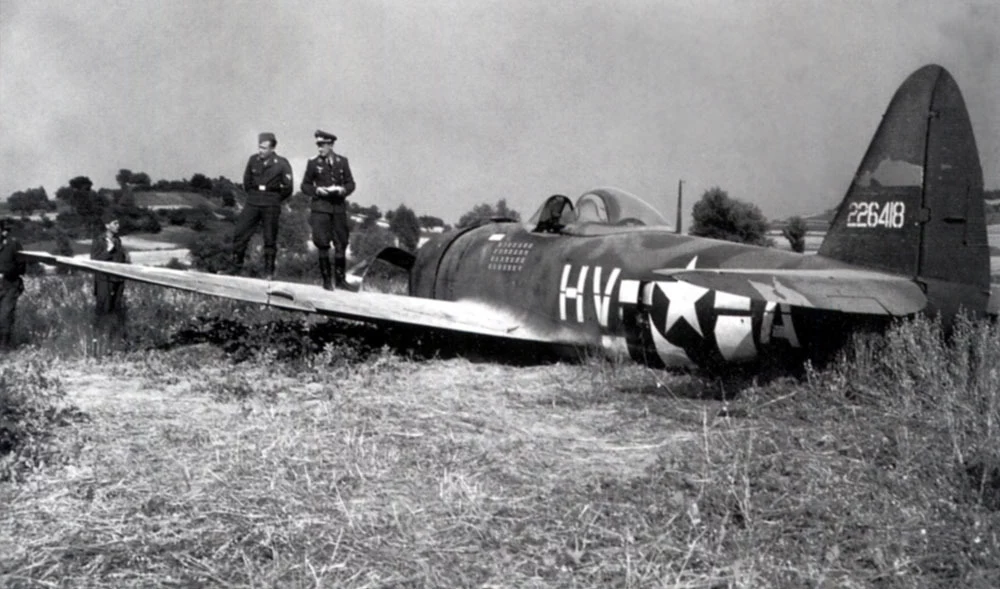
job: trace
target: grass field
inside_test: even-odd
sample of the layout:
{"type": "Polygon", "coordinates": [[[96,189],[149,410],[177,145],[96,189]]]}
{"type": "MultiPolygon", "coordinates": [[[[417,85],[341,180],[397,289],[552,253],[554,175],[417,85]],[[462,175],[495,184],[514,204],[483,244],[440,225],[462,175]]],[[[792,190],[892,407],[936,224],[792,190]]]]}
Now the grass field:
{"type": "Polygon", "coordinates": [[[707,375],[668,373],[588,357],[575,364],[505,365],[445,356],[423,360],[365,337],[314,339],[326,324],[195,296],[130,286],[133,351],[100,358],[88,357],[88,280],[53,277],[31,281],[19,319],[22,347],[0,363],[0,391],[34,428],[23,443],[0,460],[0,586],[29,587],[997,587],[1000,575],[1000,327],[964,324],[948,344],[929,320],[904,324],[884,338],[861,339],[843,359],[825,370],[765,382],[719,380],[707,375]],[[221,346],[178,337],[198,316],[214,318],[238,345],[221,346]],[[313,354],[288,353],[310,337],[313,354]]]}

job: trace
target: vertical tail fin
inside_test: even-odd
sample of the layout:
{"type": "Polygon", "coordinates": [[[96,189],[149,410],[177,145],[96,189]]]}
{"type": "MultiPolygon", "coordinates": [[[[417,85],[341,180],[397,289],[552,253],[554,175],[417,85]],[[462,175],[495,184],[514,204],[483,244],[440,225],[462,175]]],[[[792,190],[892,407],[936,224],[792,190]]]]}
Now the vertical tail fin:
{"type": "Polygon", "coordinates": [[[819,252],[823,256],[850,263],[910,276],[924,283],[935,281],[971,286],[989,292],[989,254],[984,214],[982,170],[970,120],[960,91],[953,77],[939,65],[927,65],[914,72],[897,90],[842,202],[819,252]]]}

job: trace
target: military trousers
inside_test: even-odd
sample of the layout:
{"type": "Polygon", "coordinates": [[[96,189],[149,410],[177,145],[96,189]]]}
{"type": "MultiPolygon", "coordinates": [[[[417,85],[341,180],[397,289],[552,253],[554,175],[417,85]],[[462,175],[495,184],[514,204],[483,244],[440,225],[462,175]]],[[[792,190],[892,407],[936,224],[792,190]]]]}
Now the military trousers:
{"type": "Polygon", "coordinates": [[[15,314],[17,301],[24,289],[22,280],[19,278],[15,280],[0,279],[0,348],[4,348],[11,347],[15,314]]]}
{"type": "Polygon", "coordinates": [[[242,259],[252,235],[258,227],[262,227],[262,234],[265,252],[275,252],[279,223],[279,218],[281,209],[280,205],[257,205],[247,204],[242,211],[237,219],[234,232],[234,253],[242,259]]]}
{"type": "Polygon", "coordinates": [[[118,281],[110,281],[104,278],[99,277],[94,280],[94,290],[96,302],[94,324],[99,342],[105,349],[109,346],[116,347],[124,342],[127,309],[125,299],[125,283],[118,281]]]}
{"type": "Polygon", "coordinates": [[[349,229],[346,211],[329,213],[325,212],[312,211],[309,220],[314,245],[321,251],[328,250],[332,243],[335,258],[346,258],[346,253],[349,241],[349,229]]]}

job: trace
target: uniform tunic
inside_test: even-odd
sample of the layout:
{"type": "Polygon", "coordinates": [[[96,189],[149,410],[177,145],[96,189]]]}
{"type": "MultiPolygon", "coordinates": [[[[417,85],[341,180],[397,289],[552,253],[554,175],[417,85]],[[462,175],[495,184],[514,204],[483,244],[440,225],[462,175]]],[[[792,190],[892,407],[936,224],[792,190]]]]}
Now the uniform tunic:
{"type": "MultiPolygon", "coordinates": [[[[102,273],[94,273],[94,290],[96,302],[95,315],[95,326],[102,336],[114,341],[115,343],[124,338],[125,333],[126,309],[123,278],[102,273]]],[[[121,263],[128,263],[128,255],[118,236],[111,237],[111,246],[109,250],[109,237],[105,232],[92,239],[91,254],[91,259],[101,261],[121,263]]]]}
{"type": "Polygon", "coordinates": [[[316,156],[308,161],[301,186],[302,192],[312,197],[310,221],[314,243],[319,250],[329,250],[332,241],[335,249],[335,257],[341,258],[345,257],[349,236],[347,217],[346,198],[357,188],[350,169],[348,158],[331,152],[329,157],[316,156]],[[337,185],[344,187],[344,194],[318,194],[316,188],[337,185]]]}
{"type": "Polygon", "coordinates": [[[19,241],[15,238],[8,236],[0,245],[0,346],[8,347],[11,343],[17,301],[24,289],[22,277],[25,270],[25,264],[15,254],[23,249],[19,241]]]}
{"type": "Polygon", "coordinates": [[[256,154],[250,157],[245,168],[243,185],[247,195],[246,205],[237,220],[234,235],[234,248],[241,256],[258,225],[263,225],[264,248],[271,252],[275,251],[278,229],[278,221],[281,203],[291,195],[293,190],[293,180],[291,166],[286,158],[273,153],[265,159],[256,154]]]}

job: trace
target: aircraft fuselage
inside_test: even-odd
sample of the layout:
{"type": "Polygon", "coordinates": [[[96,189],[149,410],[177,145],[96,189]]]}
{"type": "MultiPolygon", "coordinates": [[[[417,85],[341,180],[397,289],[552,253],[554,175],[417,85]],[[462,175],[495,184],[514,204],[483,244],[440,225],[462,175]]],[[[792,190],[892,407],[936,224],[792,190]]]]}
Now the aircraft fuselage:
{"type": "Polygon", "coordinates": [[[852,268],[845,264],[817,256],[681,235],[659,227],[602,227],[578,234],[552,234],[529,231],[520,223],[492,223],[469,230],[443,235],[421,248],[411,275],[411,295],[452,301],[471,300],[485,303],[531,327],[568,343],[603,349],[610,354],[626,353],[636,360],[659,368],[755,361],[767,357],[800,357],[806,352],[838,347],[846,334],[859,326],[842,313],[826,313],[784,304],[758,301],[673,280],[657,271],[674,268],[748,268],[803,269],[852,268]]]}

